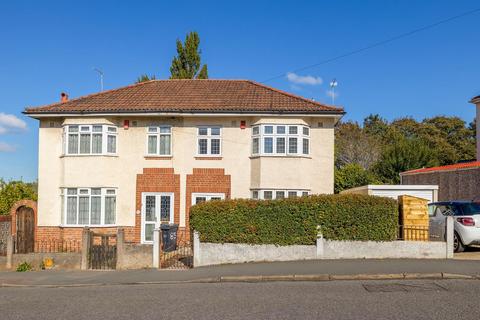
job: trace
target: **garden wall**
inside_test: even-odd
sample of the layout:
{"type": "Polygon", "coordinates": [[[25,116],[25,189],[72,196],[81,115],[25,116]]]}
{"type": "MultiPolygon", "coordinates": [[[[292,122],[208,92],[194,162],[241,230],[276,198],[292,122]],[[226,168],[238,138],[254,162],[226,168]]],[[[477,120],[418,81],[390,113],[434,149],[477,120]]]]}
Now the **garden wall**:
{"type": "MultiPolygon", "coordinates": [[[[206,243],[200,242],[200,235],[195,231],[194,236],[194,267],[213,265],[253,262],[263,262],[326,259],[395,259],[399,258],[422,259],[444,259],[453,257],[453,242],[403,241],[388,241],[384,242],[370,241],[349,241],[327,240],[318,237],[315,245],[295,245],[287,246],[242,244],[232,243],[206,243]]],[[[453,223],[450,232],[453,240],[453,223]]]]}

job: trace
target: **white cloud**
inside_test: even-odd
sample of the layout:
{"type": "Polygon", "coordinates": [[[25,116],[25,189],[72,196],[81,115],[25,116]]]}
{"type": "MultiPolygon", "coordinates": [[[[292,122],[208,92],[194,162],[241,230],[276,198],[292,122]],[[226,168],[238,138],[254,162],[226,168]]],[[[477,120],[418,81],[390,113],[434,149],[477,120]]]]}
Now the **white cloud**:
{"type": "Polygon", "coordinates": [[[328,90],[326,92],[327,96],[329,96],[331,98],[337,98],[339,95],[338,91],[328,90]]]}
{"type": "Polygon", "coordinates": [[[288,74],[287,72],[287,77],[288,81],[289,81],[296,84],[309,85],[319,85],[323,83],[323,82],[322,78],[318,77],[310,76],[312,75],[303,76],[295,74],[296,73],[289,72],[288,74]]]}
{"type": "Polygon", "coordinates": [[[17,149],[15,147],[9,144],[2,142],[0,142],[0,152],[13,152],[17,149]]]}
{"type": "Polygon", "coordinates": [[[0,134],[5,134],[9,132],[13,132],[24,131],[28,128],[26,122],[19,118],[14,115],[10,114],[0,113],[0,134]]]}

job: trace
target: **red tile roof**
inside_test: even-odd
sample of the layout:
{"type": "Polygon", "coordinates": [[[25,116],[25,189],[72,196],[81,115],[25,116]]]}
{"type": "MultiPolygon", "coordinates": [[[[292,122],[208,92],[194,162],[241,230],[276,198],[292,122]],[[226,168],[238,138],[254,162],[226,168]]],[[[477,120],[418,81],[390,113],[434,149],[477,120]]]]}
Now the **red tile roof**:
{"type": "Polygon", "coordinates": [[[469,168],[480,167],[480,161],[474,161],[470,162],[458,163],[457,164],[441,166],[434,167],[428,168],[424,168],[412,170],[400,173],[402,175],[413,174],[430,172],[439,171],[445,171],[463,169],[469,168]]]}
{"type": "Polygon", "coordinates": [[[83,114],[106,113],[143,113],[154,112],[177,113],[311,113],[344,114],[343,108],[330,106],[275,89],[249,80],[154,80],[85,96],[63,102],[56,103],[44,106],[25,109],[24,113],[32,115],[37,114],[58,114],[75,113],[83,114]]]}

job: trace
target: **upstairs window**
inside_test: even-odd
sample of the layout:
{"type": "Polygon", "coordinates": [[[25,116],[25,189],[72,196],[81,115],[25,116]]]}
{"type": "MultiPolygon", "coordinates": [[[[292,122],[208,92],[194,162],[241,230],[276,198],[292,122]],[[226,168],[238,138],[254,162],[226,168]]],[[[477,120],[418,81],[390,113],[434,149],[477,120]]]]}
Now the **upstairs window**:
{"type": "Polygon", "coordinates": [[[156,126],[154,127],[148,127],[147,140],[147,155],[166,156],[171,156],[171,149],[172,139],[171,126],[156,126]]]}
{"type": "Polygon", "coordinates": [[[296,156],[301,155],[310,155],[310,127],[299,125],[285,125],[281,124],[277,125],[269,124],[264,124],[252,127],[252,155],[296,156]]]}
{"type": "Polygon", "coordinates": [[[197,144],[197,155],[202,156],[221,156],[221,127],[198,127],[197,144]]]}
{"type": "Polygon", "coordinates": [[[117,150],[117,127],[105,125],[69,125],[64,127],[64,153],[67,155],[93,155],[116,154],[117,150]]]}

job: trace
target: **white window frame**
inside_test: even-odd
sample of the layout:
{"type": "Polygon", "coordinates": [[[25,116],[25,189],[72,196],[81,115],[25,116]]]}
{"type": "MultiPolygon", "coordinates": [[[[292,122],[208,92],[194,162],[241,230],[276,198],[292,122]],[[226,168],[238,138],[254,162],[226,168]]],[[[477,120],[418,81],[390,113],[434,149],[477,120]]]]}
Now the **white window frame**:
{"type": "Polygon", "coordinates": [[[155,228],[159,228],[161,223],[161,216],[160,207],[161,203],[160,196],[170,196],[170,216],[169,223],[172,224],[174,223],[174,208],[175,204],[174,197],[174,193],[164,192],[142,192],[141,215],[141,244],[153,244],[153,240],[145,240],[145,232],[146,198],[148,196],[155,196],[155,200],[158,204],[155,209],[156,213],[157,220],[155,223],[155,228]]]}
{"type": "Polygon", "coordinates": [[[69,227],[84,227],[88,226],[93,227],[109,227],[117,225],[117,205],[115,207],[115,223],[111,224],[105,224],[105,206],[106,198],[111,197],[115,197],[115,204],[117,204],[118,197],[117,188],[113,188],[97,187],[99,188],[91,187],[86,188],[80,187],[76,187],[74,188],[62,188],[62,226],[69,227]],[[89,197],[89,223],[85,224],[78,224],[79,216],[79,208],[80,204],[79,197],[89,197]],[[101,208],[100,219],[100,224],[91,224],[92,210],[92,197],[100,197],[100,203],[101,208]],[[77,223],[75,224],[68,223],[67,218],[68,220],[68,198],[73,198],[74,196],[76,199],[76,219],[77,223]],[[92,189],[100,189],[100,195],[92,195],[92,189]],[[72,195],[68,194],[69,189],[76,189],[76,194],[72,195]]]}
{"type": "Polygon", "coordinates": [[[251,148],[252,156],[309,156],[311,152],[310,147],[310,137],[311,127],[301,124],[270,124],[269,123],[252,126],[252,143],[251,148]],[[272,152],[265,152],[265,138],[272,138],[272,152]],[[297,142],[297,147],[296,152],[290,152],[290,138],[295,138],[297,142]],[[284,139],[284,152],[277,151],[277,141],[280,139],[284,139]],[[254,139],[258,139],[258,152],[255,152],[254,147],[254,139]],[[290,127],[296,127],[297,132],[290,134],[290,127]],[[304,151],[303,145],[304,139],[308,144],[304,151]],[[272,132],[267,132],[266,128],[270,127],[273,128],[272,132]],[[283,127],[285,131],[281,132],[278,131],[279,127],[283,127]],[[256,129],[259,133],[253,133],[256,129]]]}
{"type": "Polygon", "coordinates": [[[300,197],[305,196],[311,195],[309,190],[301,189],[253,189],[251,193],[251,198],[253,199],[260,200],[264,200],[265,198],[264,196],[265,192],[272,192],[272,198],[267,200],[273,200],[277,199],[277,192],[284,192],[284,198],[281,199],[284,199],[289,198],[288,193],[291,192],[296,192],[296,197],[300,197]],[[258,197],[254,197],[256,192],[258,193],[258,197]],[[304,195],[304,193],[308,194],[304,195]]]}
{"type": "Polygon", "coordinates": [[[223,193],[192,193],[191,199],[192,201],[192,205],[195,205],[196,203],[196,198],[199,197],[205,197],[206,199],[206,201],[211,201],[212,198],[220,198],[220,200],[225,200],[225,194],[223,193]]]}
{"type": "Polygon", "coordinates": [[[170,125],[157,125],[155,126],[149,126],[146,128],[147,132],[146,147],[146,155],[148,156],[167,157],[171,157],[173,152],[173,141],[172,126],[170,125]],[[160,154],[160,136],[170,136],[170,140],[169,153],[167,154],[160,154]],[[152,136],[156,136],[157,140],[156,149],[157,153],[149,153],[149,137],[152,136]],[[170,132],[166,133],[161,133],[161,128],[168,128],[170,132]],[[151,131],[151,129],[155,129],[155,132],[151,131]]]}
{"type": "Polygon", "coordinates": [[[63,127],[63,155],[68,156],[90,156],[113,155],[118,155],[118,127],[113,125],[99,124],[70,124],[63,127]],[[85,153],[80,153],[81,144],[80,140],[82,134],[90,134],[90,142],[89,151],[85,153]],[[93,151],[93,136],[98,134],[101,135],[102,146],[102,150],[98,153],[93,151]],[[76,152],[70,153],[69,148],[70,135],[77,135],[77,144],[76,152]],[[108,140],[110,136],[115,138],[115,152],[108,152],[108,140]],[[101,127],[101,131],[94,131],[93,128],[96,127],[101,127]],[[77,129],[76,133],[70,130],[76,127],[77,129]]]}
{"type": "Polygon", "coordinates": [[[221,126],[198,126],[197,128],[196,151],[196,156],[199,157],[221,157],[222,155],[222,131],[223,131],[221,126]],[[211,140],[214,139],[219,139],[219,153],[217,154],[212,154],[211,151],[211,140]],[[199,140],[201,139],[206,139],[207,141],[207,153],[205,154],[201,154],[200,151],[199,140]],[[219,135],[212,135],[211,132],[213,128],[218,129],[219,129],[219,135]],[[207,129],[207,135],[200,135],[200,130],[203,129],[207,129]]]}

